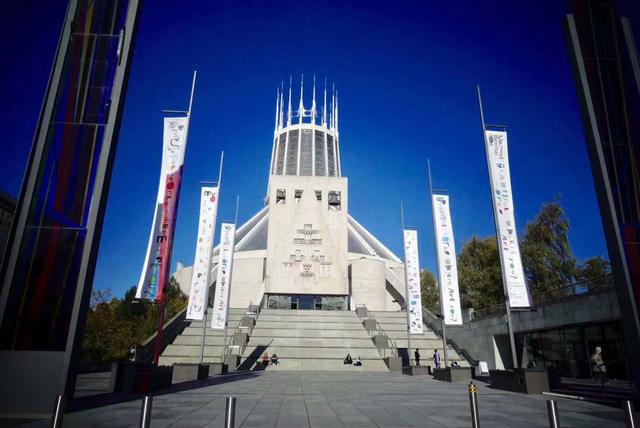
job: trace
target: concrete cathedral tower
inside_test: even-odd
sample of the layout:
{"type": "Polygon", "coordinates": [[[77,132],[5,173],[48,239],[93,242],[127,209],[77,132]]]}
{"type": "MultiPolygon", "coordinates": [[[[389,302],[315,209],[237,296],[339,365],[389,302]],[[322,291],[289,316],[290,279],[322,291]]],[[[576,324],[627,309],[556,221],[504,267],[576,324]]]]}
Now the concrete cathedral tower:
{"type": "MultiPolygon", "coordinates": [[[[277,89],[274,130],[265,207],[237,230],[230,307],[245,308],[250,304],[261,304],[264,308],[284,309],[353,310],[355,306],[365,304],[372,310],[396,310],[404,299],[403,264],[400,260],[351,216],[348,210],[348,179],[342,176],[340,157],[339,111],[338,91],[323,82],[322,107],[318,109],[314,76],[310,104],[305,101],[304,81],[301,77],[298,106],[294,108],[292,79],[285,94],[284,84],[277,89]]],[[[186,293],[191,274],[191,268],[185,268],[174,274],[186,293]]],[[[214,251],[214,272],[217,259],[217,247],[214,251]]]]}

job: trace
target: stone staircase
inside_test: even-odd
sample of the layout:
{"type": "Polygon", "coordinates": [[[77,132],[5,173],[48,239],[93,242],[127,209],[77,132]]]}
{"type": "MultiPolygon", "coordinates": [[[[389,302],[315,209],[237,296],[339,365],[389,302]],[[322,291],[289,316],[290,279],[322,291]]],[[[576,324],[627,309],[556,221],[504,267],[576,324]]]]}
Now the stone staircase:
{"type": "MultiPolygon", "coordinates": [[[[159,365],[171,365],[175,363],[199,363],[202,328],[202,321],[183,321],[189,324],[179,336],[170,344],[165,349],[162,353],[159,360],[159,365]]],[[[211,320],[212,308],[209,308],[207,316],[207,326],[205,340],[204,363],[217,363],[221,362],[224,344],[224,330],[213,330],[209,327],[211,320]]],[[[247,311],[246,308],[236,309],[230,308],[227,331],[229,343],[233,334],[241,319],[247,311]]]]}
{"type": "MultiPolygon", "coordinates": [[[[398,348],[407,348],[407,327],[406,313],[399,311],[371,311],[371,313],[381,326],[390,338],[394,340],[398,348]]],[[[442,343],[442,339],[433,332],[425,325],[423,334],[417,335],[411,335],[411,345],[413,349],[409,352],[413,363],[413,353],[417,347],[421,355],[421,365],[427,365],[434,366],[432,358],[435,349],[439,349],[438,350],[444,365],[444,355],[442,343]]],[[[449,364],[454,360],[462,367],[469,367],[469,363],[463,358],[450,346],[447,347],[448,352],[449,364]]]]}
{"type": "Polygon", "coordinates": [[[263,309],[261,312],[248,344],[242,356],[242,368],[249,369],[255,366],[265,352],[278,355],[281,364],[275,366],[269,366],[267,370],[366,371],[388,372],[387,367],[356,314],[350,311],[276,310],[263,309]],[[364,364],[360,367],[342,364],[348,352],[354,360],[359,356],[364,364]]]}

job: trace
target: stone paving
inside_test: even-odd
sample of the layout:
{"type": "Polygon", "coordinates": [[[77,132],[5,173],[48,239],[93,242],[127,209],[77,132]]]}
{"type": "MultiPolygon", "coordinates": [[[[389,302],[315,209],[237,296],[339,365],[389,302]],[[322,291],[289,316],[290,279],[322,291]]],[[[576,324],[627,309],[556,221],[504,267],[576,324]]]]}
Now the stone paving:
{"type": "MultiPolygon", "coordinates": [[[[224,423],[225,396],[237,396],[236,427],[322,427],[471,427],[467,385],[438,382],[427,376],[409,376],[393,373],[267,372],[232,374],[209,381],[210,385],[156,396],[153,403],[152,427],[222,427],[224,423]]],[[[481,428],[548,427],[546,408],[546,396],[517,394],[492,389],[482,383],[477,387],[481,428]]],[[[587,402],[557,398],[562,428],[625,427],[622,410],[587,402]]],[[[67,414],[64,420],[64,427],[133,427],[138,425],[141,403],[140,399],[67,414]]],[[[21,425],[31,427],[48,426],[49,422],[44,420],[21,425]]]]}

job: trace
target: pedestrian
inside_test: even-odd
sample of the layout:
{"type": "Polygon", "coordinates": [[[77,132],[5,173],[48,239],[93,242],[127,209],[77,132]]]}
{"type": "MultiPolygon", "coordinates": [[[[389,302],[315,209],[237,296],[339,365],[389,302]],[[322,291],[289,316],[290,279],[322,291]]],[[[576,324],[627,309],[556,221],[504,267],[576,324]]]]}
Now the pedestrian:
{"type": "Polygon", "coordinates": [[[351,365],[353,362],[352,358],[349,353],[348,353],[344,361],[344,364],[347,365],[351,365]]]}
{"type": "Polygon", "coordinates": [[[596,346],[594,352],[594,353],[591,357],[591,363],[595,379],[600,381],[602,387],[607,381],[607,377],[606,366],[603,359],[602,354],[602,349],[600,346],[596,346]]]}
{"type": "Polygon", "coordinates": [[[269,364],[269,356],[267,352],[266,351],[262,358],[262,363],[265,369],[269,364]]]}
{"type": "Polygon", "coordinates": [[[271,357],[271,364],[274,365],[278,365],[279,363],[278,357],[274,352],[271,357]]]}
{"type": "Polygon", "coordinates": [[[440,356],[437,349],[435,351],[434,349],[433,359],[434,365],[435,363],[435,368],[440,368],[441,360],[440,356]]]}
{"type": "Polygon", "coordinates": [[[420,355],[419,350],[417,347],[414,353],[414,357],[416,365],[416,366],[420,366],[420,355]]]}

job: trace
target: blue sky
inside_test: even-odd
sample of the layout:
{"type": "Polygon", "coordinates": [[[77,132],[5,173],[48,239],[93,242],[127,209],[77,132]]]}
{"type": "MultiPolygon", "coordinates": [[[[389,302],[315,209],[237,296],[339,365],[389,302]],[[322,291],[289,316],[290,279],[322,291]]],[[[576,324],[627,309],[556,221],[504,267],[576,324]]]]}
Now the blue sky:
{"type": "MultiPolygon", "coordinates": [[[[148,0],[142,10],[95,279],[94,288],[111,288],[116,296],[137,282],[144,258],[159,174],[162,138],[162,109],[186,109],[192,72],[199,71],[186,159],[173,262],[192,263],[197,227],[199,181],[216,178],[220,150],[226,151],[219,220],[233,219],[235,196],[239,194],[241,223],[263,207],[271,149],[276,86],[293,74],[295,83],[305,73],[306,104],[310,106],[311,76],[334,82],[340,93],[341,154],[343,175],[349,178],[350,213],[397,254],[401,254],[399,203],[404,200],[406,223],[419,228],[421,265],[435,269],[426,163],[431,158],[435,187],[449,189],[458,250],[472,235],[485,236],[495,234],[475,85],[481,84],[487,122],[508,125],[516,219],[520,230],[534,217],[542,204],[560,194],[571,224],[570,240],[577,257],[607,256],[593,186],[563,29],[563,17],[570,9],[567,1],[470,2],[426,1],[381,2],[367,1],[264,2],[260,1],[173,2],[148,0]]],[[[25,1],[8,4],[1,36],[5,58],[11,58],[12,67],[2,67],[0,91],[3,141],[0,162],[0,190],[18,194],[63,17],[66,3],[25,1]]],[[[627,9],[632,2],[621,2],[639,33],[637,10],[627,9]]],[[[294,106],[298,99],[298,85],[294,83],[294,106]]]]}

